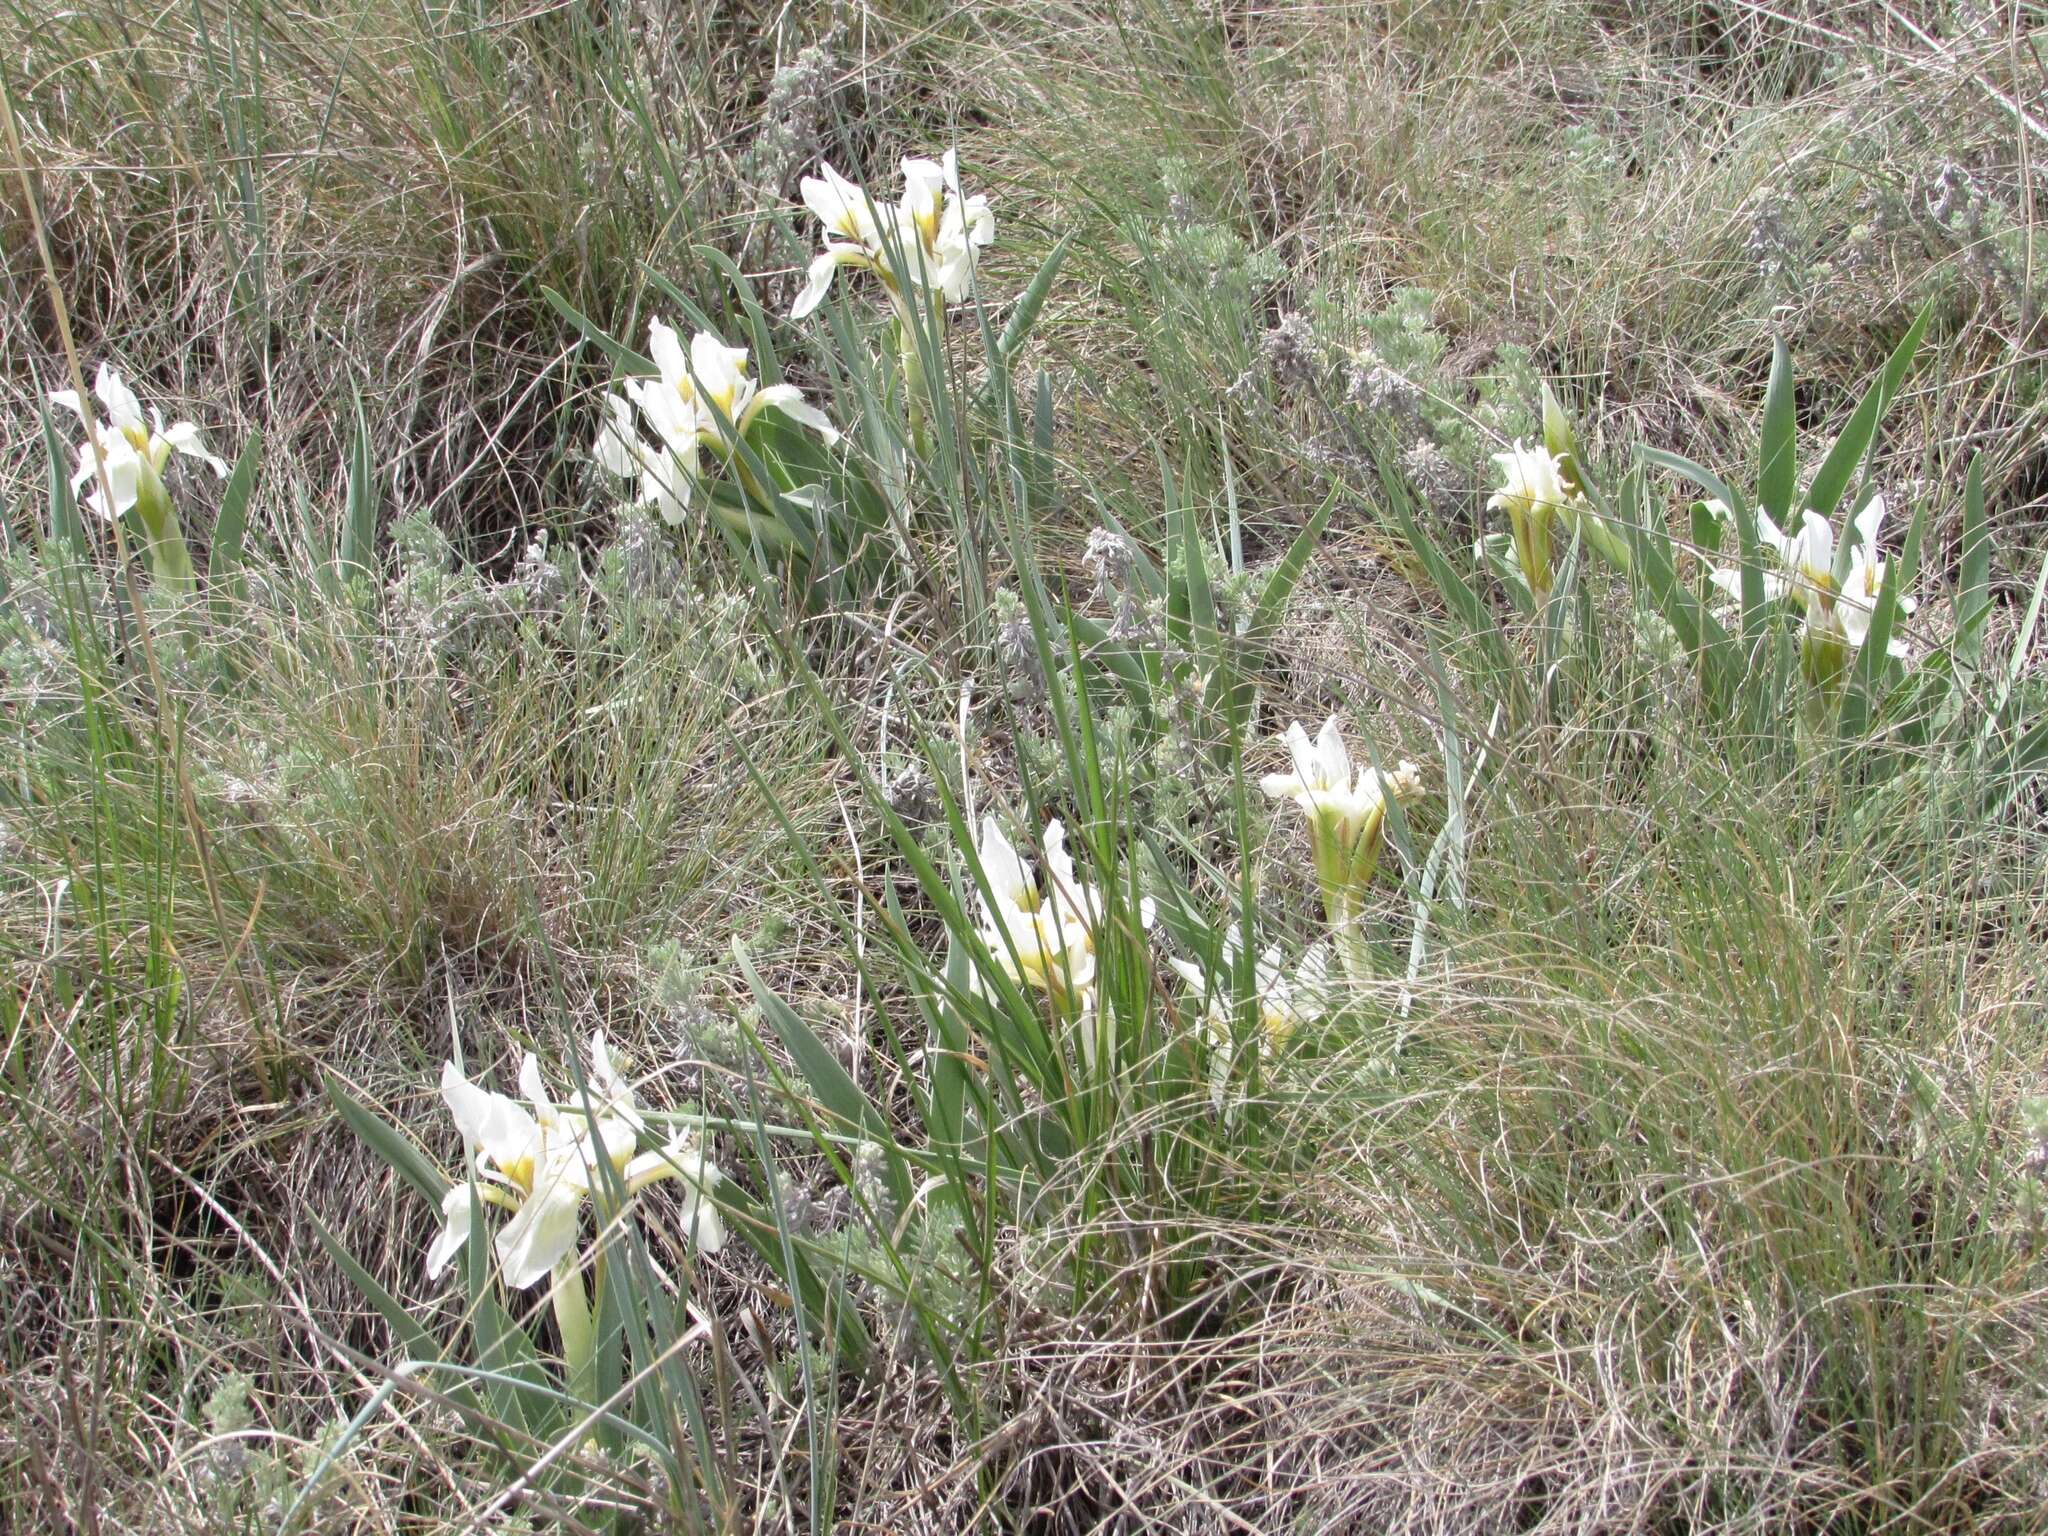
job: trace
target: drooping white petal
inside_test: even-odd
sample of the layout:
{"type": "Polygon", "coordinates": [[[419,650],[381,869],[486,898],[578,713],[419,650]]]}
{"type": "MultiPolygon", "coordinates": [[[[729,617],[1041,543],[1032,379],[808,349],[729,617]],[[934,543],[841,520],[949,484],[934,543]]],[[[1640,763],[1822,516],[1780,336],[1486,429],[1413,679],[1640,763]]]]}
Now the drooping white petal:
{"type": "Polygon", "coordinates": [[[151,473],[146,460],[124,434],[102,432],[99,439],[105,462],[105,490],[101,489],[100,475],[90,444],[84,446],[79,474],[74,478],[74,485],[90,484],[95,487],[86,500],[87,507],[102,518],[110,521],[132,509],[139,500],[145,471],[151,473]]]}
{"type": "Polygon", "coordinates": [[[1277,800],[1294,798],[1303,792],[1299,772],[1291,770],[1286,772],[1269,773],[1261,776],[1259,781],[1261,790],[1267,797],[1277,800]]]}
{"type": "MultiPolygon", "coordinates": [[[[1759,506],[1753,510],[1759,545],[1782,559],[1789,559],[1787,552],[1793,543],[1780,527],[1767,509],[1759,506]]],[[[1734,520],[1724,504],[1717,499],[1709,505],[1721,507],[1731,525],[1734,520]]]]}
{"type": "Polygon", "coordinates": [[[726,1231],[719,1210],[699,1187],[692,1185],[683,1198],[683,1226],[686,1237],[702,1253],[717,1253],[726,1243],[726,1231]]]}
{"type": "Polygon", "coordinates": [[[822,177],[806,176],[800,179],[799,189],[801,200],[829,233],[840,232],[842,221],[850,222],[845,200],[834,183],[842,180],[828,163],[821,163],[822,177]]]}
{"type": "Polygon", "coordinates": [[[692,436],[682,444],[648,456],[642,470],[640,501],[653,507],[664,522],[672,526],[681,524],[687,516],[694,487],[698,440],[692,436]]]}
{"type": "Polygon", "coordinates": [[[805,285],[791,308],[792,320],[801,320],[814,311],[825,298],[831,287],[835,273],[841,263],[839,253],[830,248],[813,258],[809,265],[805,285]]]}
{"type": "Polygon", "coordinates": [[[887,215],[888,204],[872,199],[864,189],[840,175],[829,163],[820,163],[821,178],[804,178],[799,187],[806,205],[824,227],[827,236],[849,241],[871,251],[879,250],[879,221],[887,215]]]}
{"type": "Polygon", "coordinates": [[[783,382],[760,389],[748,407],[748,417],[763,409],[772,407],[798,424],[819,433],[829,447],[836,443],[841,435],[823,411],[805,401],[801,389],[783,382]]]}
{"type": "Polygon", "coordinates": [[[221,478],[229,474],[229,465],[223,460],[206,449],[201,429],[189,421],[174,423],[162,430],[161,437],[177,453],[202,460],[221,478]]]}
{"type": "Polygon", "coordinates": [[[682,1132],[660,1151],[643,1155],[634,1161],[635,1176],[643,1178],[658,1176],[677,1179],[684,1185],[680,1199],[683,1230],[687,1238],[700,1252],[714,1253],[723,1247],[726,1235],[721,1215],[709,1195],[723,1177],[718,1167],[705,1156],[688,1132],[682,1132]]]}
{"type": "Polygon", "coordinates": [[[1296,971],[1296,987],[1308,995],[1308,1002],[1319,1011],[1325,1003],[1325,991],[1329,981],[1330,946],[1325,942],[1318,942],[1305,953],[1296,971]]]}
{"type": "MultiPolygon", "coordinates": [[[[1742,574],[1740,567],[1714,567],[1709,573],[1709,580],[1713,586],[1738,602],[1741,598],[1742,574]]],[[[1762,599],[1767,602],[1785,597],[1793,586],[1779,569],[1760,571],[1760,588],[1762,599]]]]}
{"type": "Polygon", "coordinates": [[[664,380],[627,380],[624,387],[656,435],[671,453],[693,451],[702,427],[694,389],[685,377],[679,387],[664,380]]]}
{"type": "Polygon", "coordinates": [[[965,233],[967,243],[976,248],[987,247],[993,243],[996,235],[995,218],[987,196],[977,195],[966,200],[961,206],[959,222],[965,233]]]}
{"type": "Polygon", "coordinates": [[[547,1277],[558,1263],[574,1250],[579,1232],[583,1191],[563,1177],[549,1180],[521,1205],[518,1211],[498,1234],[496,1248],[506,1284],[522,1290],[547,1277]]]}
{"type": "Polygon", "coordinates": [[[428,1248],[425,1260],[425,1273],[429,1282],[438,1280],[450,1262],[469,1240],[472,1224],[472,1192],[467,1182],[453,1186],[445,1193],[442,1204],[443,1225],[428,1248]]]}
{"type": "Polygon", "coordinates": [[[91,417],[76,391],[68,389],[49,392],[48,398],[51,403],[71,411],[79,418],[80,422],[89,428],[91,424],[91,417]]]}
{"type": "Polygon", "coordinates": [[[1866,643],[1873,616],[1873,608],[1861,594],[1851,597],[1845,594],[1834,603],[1834,617],[1842,633],[1852,647],[1859,649],[1866,643]]]}
{"type": "Polygon", "coordinates": [[[621,479],[631,478],[641,467],[642,455],[637,422],[632,403],[623,393],[614,392],[606,395],[603,400],[604,418],[593,447],[593,457],[606,472],[621,479]]]}
{"type": "Polygon", "coordinates": [[[704,1155],[690,1131],[680,1131],[661,1149],[644,1153],[633,1159],[624,1172],[630,1189],[656,1180],[678,1179],[685,1185],[682,1199],[684,1231],[701,1251],[714,1252],[724,1244],[725,1232],[717,1209],[707,1197],[722,1177],[720,1170],[704,1155]]]}

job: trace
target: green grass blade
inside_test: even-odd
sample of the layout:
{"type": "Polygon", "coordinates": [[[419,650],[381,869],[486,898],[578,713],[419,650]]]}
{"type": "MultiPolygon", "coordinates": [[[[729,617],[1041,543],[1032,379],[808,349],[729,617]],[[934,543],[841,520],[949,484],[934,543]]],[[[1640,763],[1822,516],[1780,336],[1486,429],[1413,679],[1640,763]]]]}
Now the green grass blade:
{"type": "Polygon", "coordinates": [[[1990,576],[1993,542],[1985,509],[1982,453],[1973,454],[1967,474],[1964,501],[1958,583],[1954,601],[1957,652],[1973,668],[1982,662],[1984,627],[1990,612],[1990,576]]]}
{"type": "Polygon", "coordinates": [[[1642,461],[1686,479],[1706,490],[1711,497],[1718,499],[1738,516],[1748,503],[1734,486],[1692,459],[1671,451],[1646,446],[1641,451],[1642,461]]]}
{"type": "MultiPolygon", "coordinates": [[[[1806,507],[1832,521],[1856,471],[1870,450],[1878,427],[1915,358],[1932,314],[1932,303],[1923,308],[1876,377],[1815,474],[1806,498],[1806,507]]],[[[1845,554],[1851,544],[1846,538],[1840,548],[1845,554]]]]}
{"type": "Polygon", "coordinates": [[[1789,525],[1796,488],[1796,415],[1791,355],[1782,336],[1774,341],[1772,364],[1764,402],[1757,491],[1758,504],[1782,527],[1789,525]]]}
{"type": "Polygon", "coordinates": [[[442,1357],[441,1349],[411,1310],[390,1293],[353,1255],[309,1206],[304,1211],[322,1247],[390,1326],[404,1353],[410,1359],[426,1362],[438,1362],[442,1357]]]}
{"type": "Polygon", "coordinates": [[[242,578],[250,503],[261,453],[261,436],[252,432],[224,487],[208,556],[207,585],[216,620],[224,619],[229,606],[243,596],[245,585],[242,578]]]}
{"type": "Polygon", "coordinates": [[[78,506],[66,468],[69,461],[57,435],[47,409],[39,406],[48,473],[47,498],[47,535],[50,540],[67,545],[75,551],[82,551],[84,546],[78,515],[78,506]]]}
{"type": "Polygon", "coordinates": [[[612,337],[553,288],[543,286],[541,292],[545,301],[611,360],[619,370],[631,376],[644,377],[657,375],[659,370],[650,358],[612,337]]]}
{"type": "Polygon", "coordinates": [[[1255,645],[1269,644],[1285,615],[1286,609],[1333,513],[1338,493],[1334,487],[1323,503],[1304,526],[1269,575],[1254,605],[1249,634],[1255,645]]]}
{"type": "Polygon", "coordinates": [[[837,1130],[858,1130],[885,1144],[894,1141],[887,1123],[830,1050],[791,1007],[761,979],[744,947],[736,941],[732,952],[765,1017],[794,1060],[821,1106],[838,1121],[837,1130]]]}
{"type": "Polygon", "coordinates": [[[369,425],[360,394],[354,396],[355,427],[350,446],[344,520],[336,550],[335,570],[338,580],[345,583],[352,579],[374,580],[376,532],[379,518],[380,500],[375,478],[375,465],[369,425]]]}
{"type": "Polygon", "coordinates": [[[997,347],[1000,357],[1006,361],[1013,359],[1028,339],[1038,320],[1074,240],[1074,233],[1069,230],[1050,251],[1015,304],[998,340],[997,347]]]}
{"type": "Polygon", "coordinates": [[[438,1211],[452,1180],[398,1129],[352,1095],[334,1073],[322,1073],[323,1089],[339,1115],[353,1132],[438,1211]]]}
{"type": "MultiPolygon", "coordinates": [[[[1886,580],[1874,605],[1867,638],[1856,656],[1842,700],[1838,724],[1839,736],[1844,740],[1856,740],[1867,729],[1889,659],[1887,648],[1895,630],[1900,612],[1899,601],[1906,579],[1886,580]]],[[[1927,517],[1924,501],[1917,508],[1899,559],[1899,570],[1909,572],[1916,566],[1927,517]]]]}

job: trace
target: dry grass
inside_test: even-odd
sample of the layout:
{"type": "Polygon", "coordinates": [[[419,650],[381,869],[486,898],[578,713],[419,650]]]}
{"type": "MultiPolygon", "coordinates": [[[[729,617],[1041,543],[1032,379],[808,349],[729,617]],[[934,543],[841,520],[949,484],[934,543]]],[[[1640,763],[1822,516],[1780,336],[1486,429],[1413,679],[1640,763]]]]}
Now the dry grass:
{"type": "MultiPolygon", "coordinates": [[[[1952,510],[1963,458],[1987,452],[2005,590],[2029,579],[2043,505],[2038,194],[2038,19],[2026,7],[1483,0],[1452,5],[574,6],[479,16],[378,0],[344,11],[203,0],[164,12],[0,10],[0,50],[81,347],[225,445],[262,436],[258,584],[227,682],[169,654],[228,918],[215,923],[151,743],[150,702],[51,641],[1,659],[10,739],[0,943],[13,979],[0,1025],[0,1285],[6,1304],[0,1528],[266,1531],[396,1355],[392,1333],[318,1241],[316,1219],[436,1329],[458,1311],[417,1273],[430,1215],[327,1108],[325,1069],[453,1160],[426,1085],[454,1037],[481,1063],[606,1029],[661,1071],[659,1099],[746,1101],[735,937],[892,1112],[910,1097],[874,1030],[903,979],[859,974],[838,923],[858,909],[871,946],[892,891],[921,935],[938,930],[804,689],[701,550],[659,580],[682,604],[647,630],[583,454],[602,368],[541,297],[547,285],[622,335],[645,325],[652,268],[729,315],[698,244],[734,253],[781,310],[806,247],[774,211],[819,154],[853,170],[954,140],[1003,220],[991,290],[1013,292],[1065,231],[1077,239],[1030,352],[1054,380],[1066,502],[1044,554],[1069,566],[1101,506],[1155,545],[1161,460],[1194,496],[1241,495],[1254,564],[1335,486],[1347,496],[1287,633],[1272,718],[1348,700],[1393,748],[1428,743],[1437,723],[1425,605],[1363,488],[1350,369],[1374,359],[1403,291],[1435,295],[1415,384],[1465,474],[1527,423],[1489,393],[1513,359],[1569,383],[1597,455],[1642,441],[1748,463],[1771,336],[1793,343],[1815,434],[1835,424],[1912,309],[1936,301],[1936,343],[1888,438],[1887,485],[1952,510]],[[305,585],[337,518],[354,396],[364,402],[387,519],[435,522],[469,564],[399,563],[375,613],[305,585]],[[570,602],[520,609],[513,564],[537,527],[578,554],[570,602]],[[1276,376],[1274,331],[1308,316],[1319,379],[1276,376]],[[458,597],[486,615],[459,643],[415,619],[458,597]],[[821,870],[804,871],[751,775],[760,774],[821,870]],[[804,95],[776,75],[816,43],[826,63],[804,95]]],[[[2020,1100],[2042,1092],[2040,805],[1977,828],[1940,785],[1872,831],[1830,817],[1816,772],[1750,793],[1692,745],[1661,680],[1500,743],[1516,764],[1480,809],[1467,925],[1430,952],[1401,1077],[1341,1038],[1276,1087],[1276,1130],[1232,1172],[1226,1211],[1091,1213],[1012,1233],[958,1393],[876,1289],[856,1298],[889,1347],[824,1403],[803,1399],[798,1325],[768,1268],[735,1248],[705,1270],[694,1346],[742,1505],[710,1528],[849,1531],[2031,1532],[2044,1505],[2048,1292],[2025,1222],[2020,1100]],[[1164,1320],[1063,1299],[1046,1255],[1089,1234],[1143,1248],[1154,1224],[1214,1253],[1194,1298],[1164,1320]],[[808,1503],[820,1415],[831,1507],[808,1503]]],[[[985,701],[1003,687],[939,591],[807,636],[868,769],[904,763],[919,733],[1009,796],[1034,718],[987,704],[954,740],[963,680],[985,701]]],[[[417,1393],[365,1425],[295,1529],[437,1533],[478,1528],[504,1470],[449,1405],[417,1393]]],[[[61,356],[10,177],[0,287],[0,492],[23,534],[45,491],[37,407],[61,356]]],[[[1277,912],[1311,907],[1280,837],[1263,855],[1277,912]]],[[[789,1179],[820,1204],[838,1187],[821,1157],[790,1155],[789,1179]]],[[[1436,508],[1448,528],[1480,521],[1475,480],[1436,508]]],[[[611,1472],[650,1511],[666,1494],[636,1465],[611,1472]]],[[[953,559],[936,518],[916,535],[932,569],[953,559]]],[[[792,339],[792,373],[817,388],[828,370],[792,339]]],[[[535,1504],[516,1518],[623,1531],[535,1504]]]]}

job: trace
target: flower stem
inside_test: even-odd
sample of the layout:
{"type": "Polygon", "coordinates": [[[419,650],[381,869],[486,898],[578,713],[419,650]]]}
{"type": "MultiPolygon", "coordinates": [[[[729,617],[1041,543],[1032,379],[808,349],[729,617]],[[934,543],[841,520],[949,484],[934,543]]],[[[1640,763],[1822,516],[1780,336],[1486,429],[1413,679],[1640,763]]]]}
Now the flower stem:
{"type": "Polygon", "coordinates": [[[921,458],[929,457],[927,421],[927,379],[917,336],[907,311],[897,321],[899,358],[904,380],[908,431],[913,451],[921,458]]]}
{"type": "Polygon", "coordinates": [[[580,1402],[591,1402],[595,1391],[594,1328],[589,1296],[581,1277],[577,1256],[573,1253],[557,1264],[552,1276],[550,1297],[555,1315],[566,1367],[568,1390],[580,1402]]]}
{"type": "Polygon", "coordinates": [[[197,591],[197,576],[177,513],[165,486],[153,470],[144,466],[133,512],[142,532],[151,573],[157,585],[182,595],[197,591]]]}

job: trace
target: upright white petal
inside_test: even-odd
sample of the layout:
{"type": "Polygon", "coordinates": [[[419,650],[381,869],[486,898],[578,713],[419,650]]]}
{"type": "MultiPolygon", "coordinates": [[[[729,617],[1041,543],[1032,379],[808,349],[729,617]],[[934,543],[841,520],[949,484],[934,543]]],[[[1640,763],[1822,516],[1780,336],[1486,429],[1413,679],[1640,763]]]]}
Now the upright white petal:
{"type": "Polygon", "coordinates": [[[103,405],[114,428],[122,433],[145,430],[147,425],[139,400],[118,373],[103,361],[99,365],[95,381],[94,392],[103,405]]]}
{"type": "Polygon", "coordinates": [[[908,157],[902,161],[901,167],[905,182],[904,211],[922,224],[935,224],[950,179],[946,166],[928,158],[908,157]]]}
{"type": "Polygon", "coordinates": [[[535,1055],[529,1051],[523,1056],[518,1078],[518,1086],[533,1108],[534,1116],[540,1127],[549,1128],[557,1119],[555,1107],[546,1090],[535,1055]]]}
{"type": "Polygon", "coordinates": [[[1004,833],[995,818],[991,815],[984,818],[976,852],[984,877],[995,900],[1006,908],[1024,910],[1036,903],[1036,893],[1032,870],[1004,833]]]}
{"type": "Polygon", "coordinates": [[[1788,565],[1810,584],[1818,585],[1832,581],[1834,553],[1834,536],[1832,526],[1816,512],[1809,509],[1802,513],[1802,525],[1800,533],[1788,542],[1788,565]]]}
{"type": "Polygon", "coordinates": [[[1351,776],[1351,765],[1338,717],[1333,715],[1326,720],[1317,737],[1315,754],[1316,782],[1319,787],[1340,788],[1347,785],[1351,776]]]}
{"type": "Polygon", "coordinates": [[[1502,482],[1487,502],[1488,509],[1506,511],[1513,515],[1543,519],[1566,503],[1557,457],[1547,453],[1541,444],[1526,446],[1518,439],[1508,451],[1491,456],[1501,469],[1502,482]]]}
{"type": "Polygon", "coordinates": [[[598,1166],[599,1158],[608,1163],[621,1178],[634,1159],[641,1123],[636,1112],[630,1115],[608,1114],[597,1120],[595,1133],[576,1136],[573,1143],[574,1167],[569,1176],[586,1191],[604,1186],[598,1166]]]}
{"type": "Polygon", "coordinates": [[[444,1063],[440,1082],[442,1096],[465,1143],[465,1153],[481,1152],[501,1171],[535,1155],[540,1138],[539,1125],[516,1101],[474,1085],[451,1061],[444,1063]]]}
{"type": "Polygon", "coordinates": [[[688,360],[677,332],[657,317],[649,322],[649,357],[656,365],[662,382],[673,387],[688,383],[689,371],[688,360]]]}
{"type": "Polygon", "coordinates": [[[1040,841],[1042,857],[1046,870],[1049,893],[1053,900],[1071,906],[1079,899],[1080,886],[1072,859],[1066,848],[1066,829],[1062,819],[1055,817],[1048,822],[1040,841]]]}
{"type": "Polygon", "coordinates": [[[68,389],[49,392],[48,398],[51,403],[68,410],[75,414],[83,425],[91,427],[91,417],[76,391],[68,389]]]}
{"type": "Polygon", "coordinates": [[[589,1087],[599,1113],[621,1120],[636,1133],[644,1134],[646,1127],[638,1109],[637,1100],[631,1083],[612,1054],[605,1032],[600,1029],[593,1033],[588,1044],[591,1069],[589,1087]]]}
{"type": "Polygon", "coordinates": [[[744,373],[748,359],[748,348],[727,345],[711,331],[699,331],[693,336],[690,351],[690,364],[701,389],[729,392],[744,373]]]}

